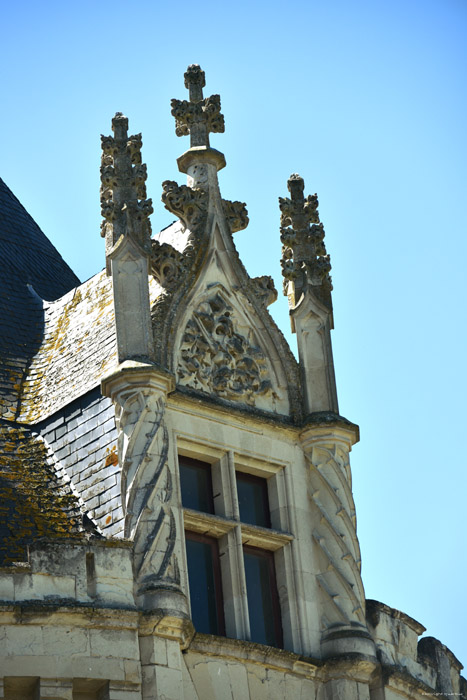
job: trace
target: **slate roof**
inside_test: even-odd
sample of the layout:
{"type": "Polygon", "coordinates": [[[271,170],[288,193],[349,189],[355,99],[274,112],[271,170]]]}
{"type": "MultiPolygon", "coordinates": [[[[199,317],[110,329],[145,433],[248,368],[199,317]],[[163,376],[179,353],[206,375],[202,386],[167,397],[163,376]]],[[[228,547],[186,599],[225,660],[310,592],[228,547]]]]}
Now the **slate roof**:
{"type": "Polygon", "coordinates": [[[27,557],[27,545],[39,538],[81,537],[84,531],[79,500],[72,490],[69,481],[56,469],[53,458],[41,437],[22,426],[0,423],[0,565],[10,564],[16,561],[25,561],[27,557]]]}
{"type": "MultiPolygon", "coordinates": [[[[44,331],[43,340],[30,365],[24,379],[18,416],[19,422],[31,424],[43,420],[77,398],[99,386],[101,379],[118,364],[111,279],[102,271],[55,302],[44,303],[44,331]]],[[[152,279],[150,286],[151,299],[153,303],[163,289],[152,279]]]]}
{"type": "MultiPolygon", "coordinates": [[[[31,395],[35,385],[31,377],[37,378],[36,362],[42,355],[44,346],[49,347],[50,328],[60,328],[59,336],[66,340],[66,319],[57,319],[58,311],[64,307],[63,299],[76,299],[75,289],[80,281],[4,182],[0,179],[0,456],[0,565],[26,559],[26,545],[41,537],[82,536],[84,504],[72,487],[69,479],[40,435],[18,421],[23,419],[35,421],[35,411],[30,409],[28,416],[22,416],[24,406],[40,406],[40,402],[57,378],[57,369],[53,362],[51,367],[54,371],[41,392],[35,396],[31,395]]],[[[56,344],[56,357],[62,358],[61,345],[56,344]]]]}
{"type": "Polygon", "coordinates": [[[21,423],[35,423],[44,419],[75,399],[99,385],[101,377],[117,363],[113,302],[111,280],[103,271],[54,302],[44,302],[44,333],[42,342],[30,364],[23,383],[18,419],[21,423]]]}
{"type": "Polygon", "coordinates": [[[42,342],[44,317],[41,298],[50,300],[57,299],[78,284],[79,280],[57,251],[4,182],[0,179],[0,370],[0,407],[2,417],[13,421],[17,416],[19,394],[29,363],[42,342]]]}
{"type": "MultiPolygon", "coordinates": [[[[96,534],[95,522],[106,536],[121,535],[122,517],[118,464],[116,460],[116,431],[113,405],[99,393],[100,380],[118,364],[111,278],[103,270],[82,284],[6,185],[0,180],[0,414],[0,566],[27,559],[27,544],[41,537],[83,537],[83,515],[87,522],[86,531],[96,534]]],[[[160,233],[160,239],[183,249],[187,236],[178,221],[160,233]]],[[[153,304],[164,290],[150,277],[150,297],[153,304]]]]}

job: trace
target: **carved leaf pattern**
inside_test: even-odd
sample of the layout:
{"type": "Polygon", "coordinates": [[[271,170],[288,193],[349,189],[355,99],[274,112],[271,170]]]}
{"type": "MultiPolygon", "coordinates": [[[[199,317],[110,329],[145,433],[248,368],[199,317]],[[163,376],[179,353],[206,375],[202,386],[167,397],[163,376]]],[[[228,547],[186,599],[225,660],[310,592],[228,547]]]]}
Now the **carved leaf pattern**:
{"type": "Polygon", "coordinates": [[[163,190],[162,201],[166,209],[180,218],[184,228],[194,229],[203,222],[207,211],[208,202],[207,193],[200,188],[192,188],[185,185],[179,185],[174,181],[164,181],[162,184],[163,190]]]}
{"type": "MultiPolygon", "coordinates": [[[[146,253],[150,247],[151,228],[149,217],[153,210],[152,201],[146,198],[146,187],[147,169],[141,158],[142,139],[141,134],[128,136],[128,119],[118,112],[112,120],[113,136],[101,136],[102,147],[101,174],[101,211],[103,218],[101,226],[101,235],[106,238],[106,253],[108,254],[121,235],[131,236],[142,248],[146,253]]],[[[110,263],[107,259],[107,270],[110,274],[110,263]]]]}
{"type": "Polygon", "coordinates": [[[187,266],[184,254],[180,252],[168,243],[161,243],[156,240],[152,240],[151,267],[151,271],[161,286],[171,290],[178,284],[185,273],[187,266]]]}
{"type": "Polygon", "coordinates": [[[256,277],[251,279],[252,288],[257,296],[265,306],[268,306],[277,300],[277,292],[275,288],[273,277],[266,275],[262,276],[256,277]]]}
{"type": "Polygon", "coordinates": [[[324,240],[325,233],[323,225],[320,221],[318,210],[319,202],[316,194],[303,197],[304,181],[300,176],[293,174],[288,181],[288,188],[292,198],[279,197],[279,206],[281,213],[281,241],[283,245],[281,265],[284,278],[284,294],[288,293],[289,281],[293,282],[294,290],[294,295],[297,300],[308,284],[312,285],[315,292],[327,305],[331,306],[331,298],[332,282],[329,274],[331,269],[330,258],[326,251],[324,240]]]}
{"type": "Polygon", "coordinates": [[[213,95],[197,102],[193,102],[185,100],[172,99],[171,104],[171,112],[175,119],[177,136],[188,135],[192,126],[196,123],[205,123],[208,133],[223,133],[225,129],[224,117],[221,112],[220,95],[213,95]]]}
{"type": "Polygon", "coordinates": [[[229,224],[232,233],[245,229],[248,225],[249,221],[248,212],[246,208],[246,204],[238,201],[222,200],[225,215],[229,224]]]}
{"type": "Polygon", "coordinates": [[[201,303],[187,324],[184,332],[177,374],[179,384],[207,393],[213,393],[225,399],[244,402],[250,405],[255,405],[256,396],[274,394],[268,377],[268,368],[266,358],[260,349],[252,346],[247,338],[236,331],[231,308],[218,292],[214,297],[201,303]]]}

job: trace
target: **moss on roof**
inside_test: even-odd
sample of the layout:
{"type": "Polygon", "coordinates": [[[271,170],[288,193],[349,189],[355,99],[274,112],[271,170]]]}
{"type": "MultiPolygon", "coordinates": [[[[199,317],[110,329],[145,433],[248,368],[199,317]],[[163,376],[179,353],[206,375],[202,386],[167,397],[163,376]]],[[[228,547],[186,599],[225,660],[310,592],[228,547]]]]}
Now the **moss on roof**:
{"type": "Polygon", "coordinates": [[[40,538],[81,537],[82,521],[78,500],[64,480],[58,476],[50,459],[45,443],[38,435],[23,427],[14,427],[0,423],[0,565],[6,565],[18,561],[24,561],[27,557],[27,545],[40,538]]]}

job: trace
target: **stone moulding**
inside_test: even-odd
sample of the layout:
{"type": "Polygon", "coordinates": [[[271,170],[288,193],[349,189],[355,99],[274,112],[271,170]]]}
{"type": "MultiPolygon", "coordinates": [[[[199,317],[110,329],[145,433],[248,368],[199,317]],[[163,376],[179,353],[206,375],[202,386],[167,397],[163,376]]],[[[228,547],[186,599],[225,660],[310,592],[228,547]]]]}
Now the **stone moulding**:
{"type": "Polygon", "coordinates": [[[181,347],[176,375],[178,384],[204,393],[213,394],[225,399],[243,402],[253,407],[257,397],[265,395],[275,396],[269,377],[268,362],[260,349],[251,345],[250,341],[236,330],[236,323],[232,307],[226,302],[220,293],[217,293],[199,304],[186,325],[182,338],[181,347]]]}

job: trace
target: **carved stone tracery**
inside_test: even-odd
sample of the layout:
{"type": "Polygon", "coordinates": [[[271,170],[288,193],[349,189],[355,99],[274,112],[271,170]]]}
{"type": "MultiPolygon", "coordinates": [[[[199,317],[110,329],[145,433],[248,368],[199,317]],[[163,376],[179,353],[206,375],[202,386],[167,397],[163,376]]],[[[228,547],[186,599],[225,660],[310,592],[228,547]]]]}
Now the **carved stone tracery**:
{"type": "Polygon", "coordinates": [[[261,350],[251,344],[250,340],[237,331],[233,310],[218,292],[216,295],[200,303],[187,323],[182,339],[180,355],[177,371],[177,382],[181,385],[206,393],[213,394],[225,399],[244,402],[249,405],[255,405],[257,397],[267,395],[275,396],[270,382],[267,360],[261,350]]]}

